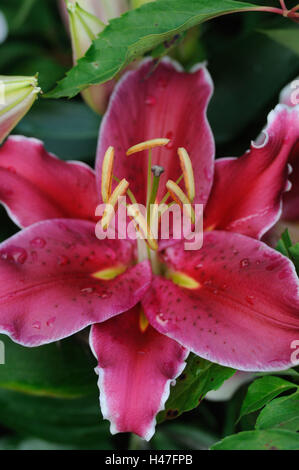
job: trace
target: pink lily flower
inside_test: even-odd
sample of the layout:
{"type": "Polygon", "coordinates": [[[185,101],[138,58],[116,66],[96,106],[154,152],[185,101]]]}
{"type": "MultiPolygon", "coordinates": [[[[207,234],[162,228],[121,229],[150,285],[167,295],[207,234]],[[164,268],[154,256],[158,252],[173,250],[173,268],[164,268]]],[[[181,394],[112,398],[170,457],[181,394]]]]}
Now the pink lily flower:
{"type": "MultiPolygon", "coordinates": [[[[298,280],[292,262],[258,240],[279,218],[282,196],[288,185],[287,157],[299,137],[299,110],[279,105],[270,113],[264,141],[252,144],[250,150],[238,159],[226,158],[214,162],[214,141],[205,113],[214,87],[205,66],[199,66],[189,74],[165,59],[155,68],[151,61],[145,61],[137,70],[128,72],[116,87],[100,131],[95,173],[84,164],[61,161],[46,152],[40,141],[23,137],[10,137],[0,149],[0,198],[12,218],[23,230],[0,245],[0,266],[2,282],[0,289],[0,331],[24,346],[36,346],[61,339],[91,325],[90,344],[97,360],[102,415],[111,422],[111,433],[132,431],[146,439],[153,437],[156,414],[163,408],[169,393],[171,381],[181,373],[189,350],[207,359],[242,370],[274,370],[291,367],[291,342],[299,338],[299,307],[298,280]],[[101,200],[101,188],[108,189],[108,196],[120,185],[113,180],[110,189],[105,172],[108,147],[115,147],[113,175],[128,182],[138,203],[145,203],[147,198],[148,165],[146,152],[126,156],[127,150],[136,144],[156,138],[167,138],[167,145],[152,149],[152,164],[162,166],[165,171],[160,177],[156,200],[163,200],[169,180],[177,181],[182,171],[176,148],[185,148],[191,158],[185,180],[186,190],[195,203],[205,203],[205,228],[203,249],[185,252],[182,240],[154,252],[155,268],[151,267],[152,258],[140,261],[134,241],[126,240],[98,240],[95,236],[95,208],[101,200]]],[[[184,181],[180,181],[181,192],[185,191],[184,181]]]]}
{"type": "MultiPolygon", "coordinates": [[[[290,179],[292,186],[290,191],[284,195],[283,204],[282,221],[286,223],[286,226],[289,230],[293,243],[299,243],[299,142],[297,142],[290,155],[289,162],[292,168],[292,172],[289,179],[290,179]]],[[[282,90],[280,97],[280,102],[288,104],[290,106],[299,106],[299,77],[290,84],[282,90]]]]}
{"type": "MultiPolygon", "coordinates": [[[[290,191],[286,192],[283,197],[283,204],[281,217],[277,223],[266,236],[266,240],[274,247],[281,236],[281,235],[286,228],[288,229],[291,239],[293,243],[299,243],[299,142],[297,142],[289,156],[289,163],[291,167],[291,172],[289,179],[292,185],[290,191]]],[[[290,107],[299,106],[299,78],[294,80],[283,89],[280,94],[280,103],[284,104],[290,107]]]]}

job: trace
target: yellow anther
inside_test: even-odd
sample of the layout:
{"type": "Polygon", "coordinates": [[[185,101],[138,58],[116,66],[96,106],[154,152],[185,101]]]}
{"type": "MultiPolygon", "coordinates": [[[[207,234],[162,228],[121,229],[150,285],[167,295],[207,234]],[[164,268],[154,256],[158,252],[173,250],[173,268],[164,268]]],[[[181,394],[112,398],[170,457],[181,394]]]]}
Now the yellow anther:
{"type": "Polygon", "coordinates": [[[141,332],[144,333],[147,329],[149,325],[148,319],[147,318],[144,313],[143,309],[141,308],[139,315],[139,327],[141,332]]]}
{"type": "Polygon", "coordinates": [[[181,169],[182,169],[185,185],[187,192],[188,197],[191,202],[193,202],[195,195],[195,190],[194,177],[192,165],[190,158],[187,152],[184,148],[178,148],[178,155],[180,159],[181,169]]]}
{"type": "Polygon", "coordinates": [[[136,224],[136,228],[142,235],[144,239],[150,248],[155,251],[158,249],[158,245],[145,218],[140,211],[135,205],[129,205],[127,208],[128,215],[134,220],[136,224]]]}
{"type": "Polygon", "coordinates": [[[107,229],[115,212],[115,208],[118,202],[118,198],[126,194],[129,184],[126,179],[122,179],[118,185],[116,187],[109,198],[106,205],[101,221],[101,223],[103,230],[107,229]]]}
{"type": "Polygon", "coordinates": [[[154,139],[142,142],[131,147],[127,150],[126,155],[128,156],[133,154],[144,150],[148,150],[152,149],[156,147],[163,146],[167,145],[170,141],[169,139],[165,138],[156,138],[158,139],[154,139]]]}
{"type": "Polygon", "coordinates": [[[166,184],[168,191],[175,202],[179,204],[182,209],[185,210],[192,223],[195,223],[195,215],[191,203],[189,199],[179,186],[173,181],[172,180],[168,180],[166,184]]]}
{"type": "Polygon", "coordinates": [[[96,272],[91,275],[94,278],[102,280],[111,280],[118,276],[119,275],[125,272],[127,268],[127,266],[123,265],[119,265],[113,267],[101,270],[96,272]]]}
{"type": "Polygon", "coordinates": [[[197,289],[201,287],[201,284],[192,277],[182,272],[178,271],[171,271],[169,270],[166,275],[167,278],[172,280],[176,285],[189,289],[197,289]]]}
{"type": "Polygon", "coordinates": [[[102,175],[101,188],[102,198],[103,202],[107,203],[111,194],[112,177],[113,173],[114,151],[114,149],[111,145],[107,150],[104,156],[102,167],[102,175]]]}

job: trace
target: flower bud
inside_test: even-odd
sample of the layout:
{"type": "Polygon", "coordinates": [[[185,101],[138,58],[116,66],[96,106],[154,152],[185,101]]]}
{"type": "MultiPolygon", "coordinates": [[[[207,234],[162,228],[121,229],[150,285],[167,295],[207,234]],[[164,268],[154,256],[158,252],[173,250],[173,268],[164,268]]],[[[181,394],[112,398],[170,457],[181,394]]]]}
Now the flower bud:
{"type": "MultiPolygon", "coordinates": [[[[75,64],[86,53],[93,41],[104,28],[110,19],[120,16],[131,7],[136,8],[143,4],[153,0],[71,0],[60,0],[60,5],[63,17],[66,23],[68,16],[73,52],[73,59],[75,64]]],[[[93,85],[85,89],[81,93],[86,103],[97,113],[102,114],[105,112],[109,98],[113,90],[116,80],[114,79],[103,84],[93,85]]],[[[135,68],[136,64],[132,64],[127,69],[135,68]]]]}
{"type": "Polygon", "coordinates": [[[0,10],[0,44],[4,42],[5,41],[8,34],[8,27],[6,19],[3,13],[0,10]]]}
{"type": "MultiPolygon", "coordinates": [[[[119,16],[128,9],[128,0],[79,0],[79,3],[74,0],[66,2],[69,19],[69,26],[72,42],[74,64],[79,59],[84,56],[86,52],[89,48],[93,41],[104,28],[109,19],[119,16]]],[[[109,98],[116,81],[112,80],[104,84],[93,85],[82,91],[82,95],[87,104],[97,113],[103,114],[106,108],[109,98]]]]}
{"type": "Polygon", "coordinates": [[[120,15],[129,9],[129,0],[67,0],[60,0],[60,6],[63,16],[67,24],[67,17],[66,4],[69,3],[75,4],[78,3],[80,7],[96,17],[104,23],[107,24],[109,20],[120,15]]]}
{"type": "Polygon", "coordinates": [[[0,144],[4,139],[23,117],[31,107],[37,97],[37,95],[40,91],[36,77],[12,76],[0,76],[0,144]]]}

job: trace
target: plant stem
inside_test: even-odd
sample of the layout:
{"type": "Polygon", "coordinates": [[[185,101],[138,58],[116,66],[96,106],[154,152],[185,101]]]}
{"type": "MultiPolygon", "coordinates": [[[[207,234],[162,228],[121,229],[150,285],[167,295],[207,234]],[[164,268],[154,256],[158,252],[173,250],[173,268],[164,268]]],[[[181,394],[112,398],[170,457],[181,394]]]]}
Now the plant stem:
{"type": "Polygon", "coordinates": [[[135,434],[133,433],[131,433],[129,440],[128,450],[143,450],[147,448],[145,441],[135,434]]]}

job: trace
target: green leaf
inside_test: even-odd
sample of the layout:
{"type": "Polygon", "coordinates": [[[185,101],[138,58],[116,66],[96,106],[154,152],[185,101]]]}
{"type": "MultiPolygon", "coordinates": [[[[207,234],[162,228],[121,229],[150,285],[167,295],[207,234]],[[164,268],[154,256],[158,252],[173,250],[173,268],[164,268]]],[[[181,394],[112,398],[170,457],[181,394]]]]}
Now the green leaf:
{"type": "Polygon", "coordinates": [[[197,450],[204,449],[208,449],[213,443],[217,442],[219,438],[204,429],[189,423],[184,423],[172,422],[159,427],[154,437],[151,442],[151,447],[155,449],[179,449],[183,450],[190,449],[197,450]],[[171,445],[171,447],[165,447],[165,443],[166,439],[171,445]]]}
{"type": "Polygon", "coordinates": [[[299,431],[299,390],[297,392],[291,395],[285,397],[281,397],[274,400],[270,403],[262,410],[257,419],[256,426],[257,429],[265,429],[278,427],[281,429],[286,429],[292,431],[299,431]]]}
{"type": "Polygon", "coordinates": [[[211,450],[299,450],[299,434],[291,431],[274,429],[265,430],[247,431],[232,435],[225,438],[211,447],[211,450]]]}
{"type": "Polygon", "coordinates": [[[299,242],[292,246],[292,242],[291,239],[289,235],[288,229],[286,229],[281,236],[281,238],[278,242],[276,249],[280,252],[285,256],[286,256],[294,263],[297,273],[299,273],[299,242]]]}
{"type": "Polygon", "coordinates": [[[255,10],[258,6],[247,3],[228,0],[215,0],[211,2],[207,0],[162,0],[158,2],[149,3],[136,10],[132,10],[113,20],[109,24],[93,43],[83,58],[79,60],[77,65],[70,70],[67,75],[48,96],[54,98],[66,96],[72,97],[89,85],[104,82],[112,78],[125,66],[138,57],[155,48],[160,44],[166,41],[170,41],[190,28],[213,18],[226,14],[234,12],[255,10]]]}
{"type": "Polygon", "coordinates": [[[169,399],[166,401],[165,410],[161,411],[158,416],[158,422],[168,419],[174,418],[184,412],[192,409],[198,406],[201,401],[208,391],[217,389],[222,385],[224,381],[231,377],[235,372],[235,370],[215,364],[191,354],[188,359],[186,368],[177,380],[176,386],[172,388],[169,399]]]}
{"type": "Polygon", "coordinates": [[[276,248],[276,250],[283,254],[283,255],[288,257],[291,258],[290,254],[289,249],[292,245],[292,241],[291,241],[288,229],[284,229],[286,230],[282,233],[281,238],[278,242],[276,248]]]}
{"type": "Polygon", "coordinates": [[[34,348],[26,348],[13,342],[6,336],[0,334],[0,340],[4,344],[5,356],[5,364],[0,366],[0,389],[17,391],[36,396],[46,396],[58,398],[74,398],[83,396],[93,393],[97,393],[97,388],[96,384],[97,380],[94,370],[96,362],[91,353],[88,345],[81,340],[80,342],[77,337],[66,339],[64,341],[34,348]]]}
{"type": "Polygon", "coordinates": [[[27,136],[33,136],[42,140],[45,144],[47,150],[54,153],[59,157],[64,159],[79,160],[83,160],[89,162],[93,162],[96,152],[96,148],[99,129],[101,118],[87,107],[84,102],[68,101],[39,100],[29,113],[24,118],[15,129],[15,133],[27,136]]]}
{"type": "Polygon", "coordinates": [[[280,394],[297,386],[290,382],[278,377],[272,376],[265,376],[254,381],[249,387],[241,408],[240,414],[240,418],[245,415],[255,411],[259,409],[268,403],[274,398],[280,394]]]}
{"type": "Polygon", "coordinates": [[[27,394],[0,389],[0,422],[8,428],[16,430],[17,432],[60,444],[69,444],[91,449],[93,448],[112,449],[112,444],[111,437],[109,433],[109,423],[101,419],[99,404],[99,397],[97,392],[91,395],[76,399],[61,399],[27,395],[27,394]]]}
{"type": "Polygon", "coordinates": [[[291,257],[295,265],[298,274],[299,272],[299,243],[296,243],[296,244],[290,247],[289,250],[291,257]]]}
{"type": "Polygon", "coordinates": [[[260,30],[261,33],[266,34],[269,38],[290,49],[299,55],[299,27],[290,27],[288,28],[270,29],[266,29],[260,30]]]}
{"type": "Polygon", "coordinates": [[[36,438],[22,438],[15,436],[10,437],[0,438],[0,450],[74,450],[78,449],[78,446],[73,446],[53,443],[49,442],[36,438]]]}

